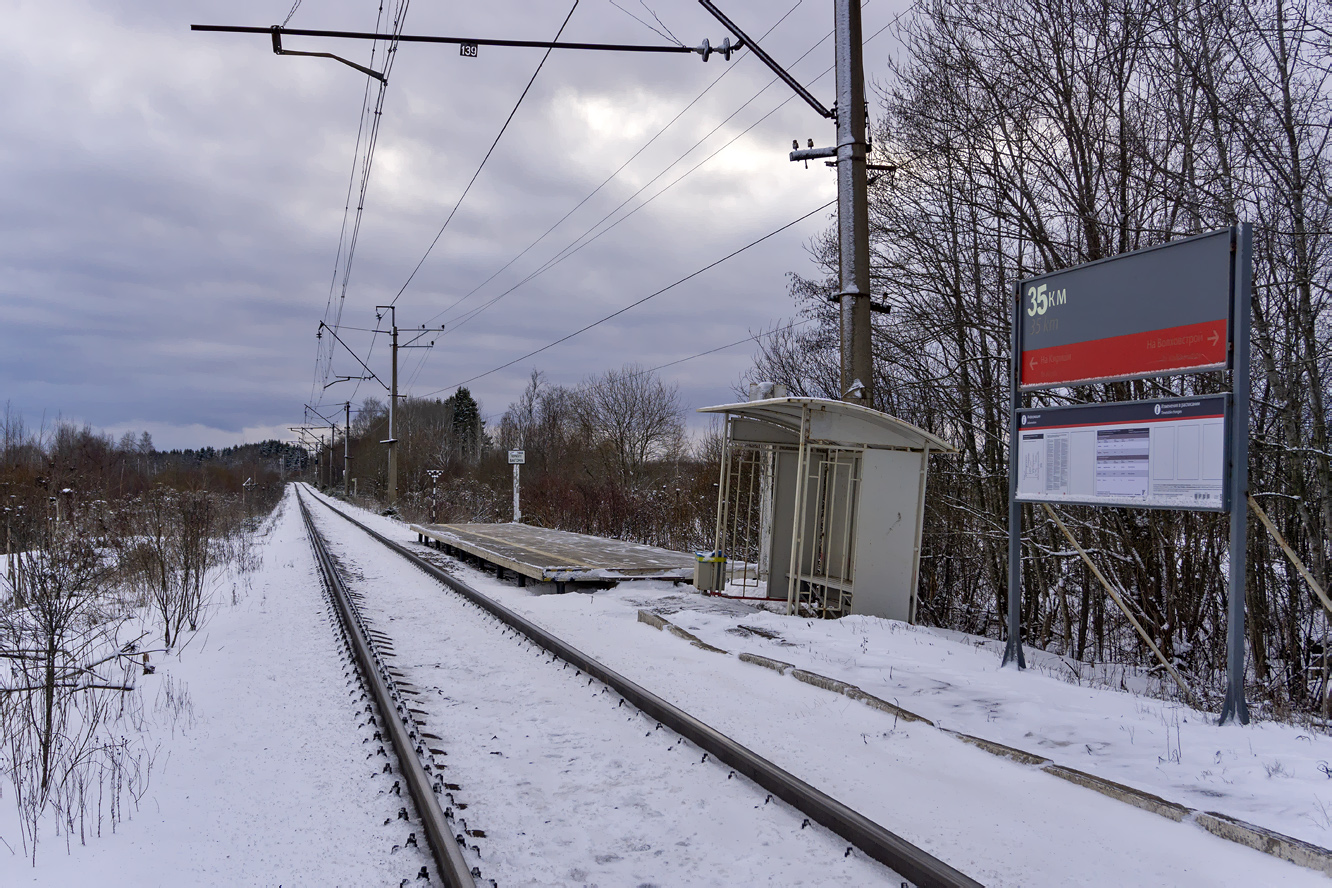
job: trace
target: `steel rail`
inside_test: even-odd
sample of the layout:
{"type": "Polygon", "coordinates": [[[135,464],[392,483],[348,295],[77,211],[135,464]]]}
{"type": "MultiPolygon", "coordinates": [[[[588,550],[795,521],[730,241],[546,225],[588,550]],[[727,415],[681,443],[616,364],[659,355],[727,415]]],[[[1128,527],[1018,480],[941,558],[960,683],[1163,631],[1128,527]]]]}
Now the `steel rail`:
{"type": "Polygon", "coordinates": [[[432,782],[416,754],[416,745],[407,728],[405,716],[399,717],[387,684],[376,665],[367,636],[351,604],[349,596],[333,564],[323,540],[315,526],[298,485],[298,500],[313,549],[349,637],[359,666],[366,679],[399,762],[400,777],[405,781],[424,828],[431,853],[444,884],[450,888],[475,888],[476,883],[432,788],[432,782]]]}
{"type": "Polygon", "coordinates": [[[983,888],[980,883],[761,756],[478,591],[348,515],[319,496],[316,500],[428,574],[548,651],[612,688],[637,708],[796,809],[921,888],[983,888]]]}

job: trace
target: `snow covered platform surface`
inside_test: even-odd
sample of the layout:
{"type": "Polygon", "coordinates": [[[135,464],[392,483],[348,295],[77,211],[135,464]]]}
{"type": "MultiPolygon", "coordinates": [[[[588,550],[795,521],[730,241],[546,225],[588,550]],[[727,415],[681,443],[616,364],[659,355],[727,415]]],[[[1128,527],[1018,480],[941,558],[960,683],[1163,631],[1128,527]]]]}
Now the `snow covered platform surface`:
{"type": "Polygon", "coordinates": [[[410,526],[421,541],[432,539],[445,546],[465,552],[498,567],[511,570],[521,576],[544,582],[598,582],[637,579],[692,581],[695,562],[695,555],[656,547],[516,523],[496,524],[427,524],[410,526]]]}

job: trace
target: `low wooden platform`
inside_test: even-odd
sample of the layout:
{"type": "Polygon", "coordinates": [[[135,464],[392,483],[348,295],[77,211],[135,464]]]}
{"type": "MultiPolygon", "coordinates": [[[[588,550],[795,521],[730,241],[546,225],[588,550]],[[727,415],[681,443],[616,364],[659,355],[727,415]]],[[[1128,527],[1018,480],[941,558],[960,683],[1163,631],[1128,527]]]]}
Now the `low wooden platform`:
{"type": "Polygon", "coordinates": [[[663,579],[675,581],[693,581],[695,555],[655,547],[521,524],[500,524],[414,524],[409,527],[418,534],[419,541],[435,547],[467,554],[499,568],[514,571],[522,584],[525,579],[558,583],[603,583],[634,579],[663,579]]]}

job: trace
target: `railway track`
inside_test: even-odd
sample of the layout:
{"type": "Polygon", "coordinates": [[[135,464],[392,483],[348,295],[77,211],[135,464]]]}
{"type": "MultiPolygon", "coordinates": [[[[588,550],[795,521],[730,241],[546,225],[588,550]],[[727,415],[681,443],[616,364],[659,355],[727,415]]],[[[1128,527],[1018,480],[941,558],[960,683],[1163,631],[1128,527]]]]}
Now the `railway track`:
{"type": "MultiPolygon", "coordinates": [[[[975,886],[979,883],[846,806],[476,590],[408,549],[374,531],[318,497],[310,497],[366,536],[389,549],[459,596],[474,614],[477,607],[492,619],[485,622],[541,652],[543,669],[558,665],[567,673],[572,668],[581,688],[584,673],[589,687],[596,681],[642,713],[634,717],[658,724],[645,735],[660,748],[663,741],[657,728],[678,736],[664,748],[674,750],[687,741],[703,752],[702,763],[711,758],[732,770],[721,779],[717,794],[747,792],[749,799],[742,807],[765,808],[769,799],[781,799],[806,818],[799,830],[812,821],[849,843],[841,857],[850,857],[853,848],[917,886],[975,886]],[[726,783],[734,776],[744,777],[768,794],[726,783]],[[755,794],[762,801],[751,805],[755,794]]],[[[395,688],[399,676],[379,648],[393,640],[368,624],[358,611],[355,592],[349,590],[302,496],[302,511],[325,578],[339,606],[368,682],[400,763],[399,769],[420,815],[432,853],[445,885],[474,886],[483,871],[469,862],[464,846],[473,833],[452,807],[463,808],[452,791],[461,787],[445,781],[435,758],[425,728],[416,721],[421,712],[395,688]],[[440,801],[441,794],[453,804],[446,808],[440,801]]],[[[879,869],[875,882],[894,884],[901,880],[879,869]]],[[[461,716],[467,708],[460,699],[444,696],[461,716]]],[[[497,794],[504,791],[492,786],[471,801],[475,804],[488,793],[497,794]]],[[[502,671],[521,668],[508,657],[502,671]]],[[[480,847],[472,844],[473,857],[481,853],[480,847]]],[[[503,757],[504,753],[493,749],[489,754],[503,757]]],[[[508,772],[491,771],[497,777],[508,772]]]]}
{"type": "Polygon", "coordinates": [[[332,597],[362,678],[370,694],[378,725],[383,727],[376,735],[390,742],[397,762],[397,770],[406,786],[424,831],[429,849],[443,883],[450,888],[476,888],[475,875],[460,849],[463,837],[456,835],[436,793],[439,780],[433,764],[422,760],[426,740],[413,718],[408,705],[395,686],[396,681],[389,669],[338,570],[298,488],[298,499],[305,525],[325,583],[332,597]]]}

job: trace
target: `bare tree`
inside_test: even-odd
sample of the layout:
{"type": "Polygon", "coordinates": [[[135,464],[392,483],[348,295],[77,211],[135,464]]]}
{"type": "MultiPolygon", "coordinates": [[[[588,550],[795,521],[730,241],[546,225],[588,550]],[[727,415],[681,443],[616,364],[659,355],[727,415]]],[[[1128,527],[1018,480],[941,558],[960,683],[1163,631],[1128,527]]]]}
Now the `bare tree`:
{"type": "MultiPolygon", "coordinates": [[[[1009,316],[1011,287],[1021,278],[1247,220],[1254,224],[1254,406],[1250,485],[1324,585],[1332,566],[1332,454],[1327,428],[1332,367],[1332,201],[1329,188],[1332,46],[1327,5],[1308,0],[1109,0],[925,0],[899,30],[905,50],[883,89],[876,159],[897,169],[871,192],[873,284],[893,310],[875,318],[876,405],[956,442],[959,456],[934,460],[922,566],[922,618],[971,632],[1001,633],[1008,594],[1005,569],[1009,316]]],[[[1206,687],[1224,671],[1224,522],[1205,514],[1071,508],[1066,517],[1161,648],[1206,687]]],[[[1249,639],[1259,694],[1275,708],[1331,704],[1329,618],[1255,522],[1250,540],[1249,639]]],[[[1023,620],[1030,642],[1087,659],[1145,663],[1146,649],[1104,605],[1103,594],[1042,513],[1025,516],[1023,620]]],[[[819,394],[837,328],[826,298],[835,285],[837,254],[827,235],[810,244],[819,272],[793,280],[792,294],[817,329],[774,337],[761,353],[755,375],[819,394]]],[[[1047,404],[1203,394],[1226,387],[1215,375],[1059,389],[1035,397],[1047,404]]]]}
{"type": "Polygon", "coordinates": [[[633,364],[627,364],[619,370],[609,370],[600,376],[586,380],[578,390],[578,414],[581,428],[589,443],[601,453],[604,468],[627,481],[639,476],[649,461],[674,459],[682,452],[684,445],[684,426],[677,385],[668,386],[654,373],[633,364]]]}
{"type": "Polygon", "coordinates": [[[123,817],[121,794],[125,788],[141,793],[141,758],[131,753],[129,742],[108,729],[116,717],[119,696],[134,689],[129,673],[131,648],[121,644],[117,636],[124,619],[108,592],[108,570],[103,558],[80,534],[53,526],[37,548],[24,553],[23,590],[0,586],[6,594],[0,604],[0,657],[9,667],[0,680],[0,730],[5,742],[0,757],[15,793],[26,848],[35,861],[41,816],[54,808],[58,828],[83,831],[90,813],[99,827],[103,809],[89,806],[108,793],[112,822],[123,817]]]}
{"type": "Polygon", "coordinates": [[[205,491],[175,491],[158,487],[139,502],[139,524],[136,541],[123,560],[137,586],[152,605],[161,621],[164,644],[167,648],[178,643],[182,630],[195,631],[206,599],[205,592],[208,579],[221,560],[223,553],[216,546],[219,529],[218,507],[213,496],[205,491]]]}
{"type": "Polygon", "coordinates": [[[569,388],[549,383],[541,371],[533,370],[528,383],[518,401],[512,403],[501,419],[498,431],[500,449],[526,449],[527,471],[540,472],[576,456],[583,448],[578,435],[578,394],[569,388]]]}

